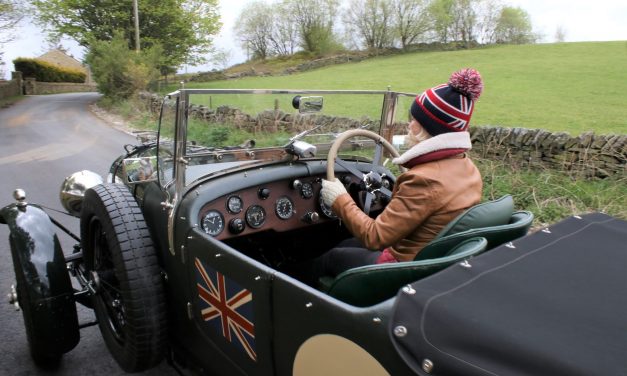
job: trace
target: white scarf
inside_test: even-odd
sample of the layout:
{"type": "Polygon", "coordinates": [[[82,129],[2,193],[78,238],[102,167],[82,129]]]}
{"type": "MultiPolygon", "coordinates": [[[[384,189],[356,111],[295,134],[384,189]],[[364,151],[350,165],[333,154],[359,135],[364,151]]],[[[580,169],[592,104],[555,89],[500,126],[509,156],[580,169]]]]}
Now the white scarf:
{"type": "Polygon", "coordinates": [[[430,138],[420,142],[409,149],[400,156],[392,160],[393,164],[402,165],[415,158],[432,152],[448,149],[463,149],[470,150],[472,146],[469,132],[448,132],[430,138]]]}

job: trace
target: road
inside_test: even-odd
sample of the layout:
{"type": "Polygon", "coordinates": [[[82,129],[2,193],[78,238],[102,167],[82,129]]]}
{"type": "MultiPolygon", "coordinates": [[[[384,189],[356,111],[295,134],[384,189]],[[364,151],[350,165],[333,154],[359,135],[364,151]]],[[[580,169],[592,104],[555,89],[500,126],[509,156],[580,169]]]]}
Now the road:
{"type": "MultiPolygon", "coordinates": [[[[59,199],[59,189],[64,178],[74,172],[87,169],[106,177],[111,161],[124,152],[123,145],[136,142],[134,137],[112,127],[89,112],[89,105],[99,97],[97,93],[73,93],[43,96],[30,96],[0,111],[0,207],[13,202],[12,193],[16,187],[26,190],[27,201],[62,211],[59,199]]],[[[0,224],[0,375],[125,375],[108,352],[96,325],[81,330],[81,340],[75,349],[64,355],[60,368],[54,372],[40,370],[35,366],[30,357],[21,313],[8,304],[6,296],[15,280],[8,240],[8,227],[0,224]]],[[[77,219],[50,211],[54,217],[76,233],[80,232],[77,219]]],[[[163,362],[160,366],[139,375],[177,375],[173,370],[163,362]]],[[[94,321],[94,313],[77,304],[80,323],[94,321]]],[[[74,241],[61,232],[60,238],[64,251],[69,254],[74,241]]]]}

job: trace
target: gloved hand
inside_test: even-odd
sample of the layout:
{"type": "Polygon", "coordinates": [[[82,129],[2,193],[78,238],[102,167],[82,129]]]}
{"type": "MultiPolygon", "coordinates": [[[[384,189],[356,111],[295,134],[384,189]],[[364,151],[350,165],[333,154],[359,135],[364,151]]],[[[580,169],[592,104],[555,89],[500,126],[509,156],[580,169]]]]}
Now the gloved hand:
{"type": "Polygon", "coordinates": [[[338,196],[347,192],[343,184],[336,178],[332,181],[322,179],[322,188],[320,193],[325,204],[330,208],[333,204],[338,196]]]}

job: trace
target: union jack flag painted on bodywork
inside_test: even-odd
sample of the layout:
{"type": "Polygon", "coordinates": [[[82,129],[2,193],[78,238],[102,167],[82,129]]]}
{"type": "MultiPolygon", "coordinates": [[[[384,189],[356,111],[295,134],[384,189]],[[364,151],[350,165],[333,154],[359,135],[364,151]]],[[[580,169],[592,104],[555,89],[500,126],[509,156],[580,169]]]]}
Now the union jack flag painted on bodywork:
{"type": "Polygon", "coordinates": [[[223,335],[225,339],[246,353],[252,360],[256,361],[255,339],[253,319],[253,296],[251,292],[243,288],[233,281],[227,278],[222,274],[203,264],[197,257],[195,263],[198,295],[201,301],[201,318],[223,335]]]}

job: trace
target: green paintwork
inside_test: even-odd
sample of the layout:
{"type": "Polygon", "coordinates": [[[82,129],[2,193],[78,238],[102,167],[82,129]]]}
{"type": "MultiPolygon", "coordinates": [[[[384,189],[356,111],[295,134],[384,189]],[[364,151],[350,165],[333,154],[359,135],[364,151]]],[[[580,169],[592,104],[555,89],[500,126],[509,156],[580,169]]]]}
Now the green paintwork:
{"type": "Polygon", "coordinates": [[[33,320],[38,329],[39,341],[45,343],[53,352],[64,353],[74,348],[79,340],[78,322],[72,287],[66,267],[64,256],[52,222],[46,213],[38,207],[33,205],[19,207],[15,204],[11,204],[0,210],[1,222],[7,224],[10,230],[9,237],[14,266],[16,270],[21,270],[25,279],[25,285],[26,297],[22,296],[19,300],[21,305],[29,304],[33,320]]]}

